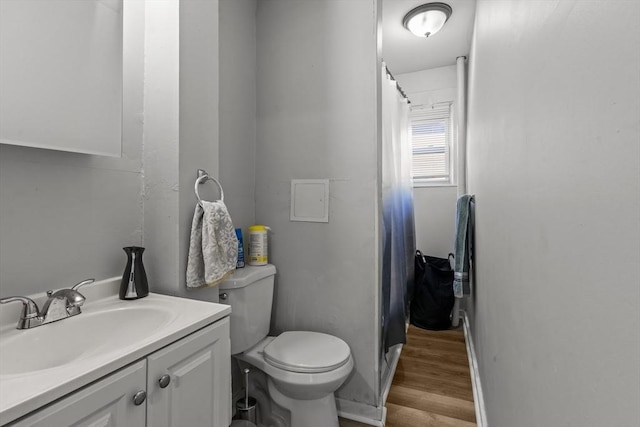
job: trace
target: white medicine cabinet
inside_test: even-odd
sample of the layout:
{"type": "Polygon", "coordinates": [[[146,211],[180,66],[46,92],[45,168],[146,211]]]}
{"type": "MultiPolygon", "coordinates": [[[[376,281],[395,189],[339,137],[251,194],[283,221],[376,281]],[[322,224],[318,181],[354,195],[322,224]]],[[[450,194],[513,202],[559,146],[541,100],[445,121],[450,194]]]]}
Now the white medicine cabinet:
{"type": "Polygon", "coordinates": [[[43,1],[1,0],[0,5],[0,143],[116,157],[121,157],[122,137],[123,67],[123,6],[123,0],[51,0],[43,1]]]}

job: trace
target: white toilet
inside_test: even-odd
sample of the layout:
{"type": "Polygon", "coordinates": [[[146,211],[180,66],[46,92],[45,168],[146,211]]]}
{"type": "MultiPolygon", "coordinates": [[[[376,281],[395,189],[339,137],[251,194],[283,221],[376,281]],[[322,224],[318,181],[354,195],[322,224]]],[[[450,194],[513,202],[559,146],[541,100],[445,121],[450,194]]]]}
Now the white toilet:
{"type": "Polygon", "coordinates": [[[292,427],[321,427],[339,426],[335,402],[334,391],[343,384],[353,368],[353,361],[349,346],[339,338],[323,333],[299,331],[287,331],[276,337],[266,335],[269,331],[273,297],[275,266],[269,264],[264,266],[248,266],[238,270],[219,286],[220,303],[231,305],[231,351],[232,355],[262,371],[268,376],[269,395],[274,402],[290,412],[292,427]]]}

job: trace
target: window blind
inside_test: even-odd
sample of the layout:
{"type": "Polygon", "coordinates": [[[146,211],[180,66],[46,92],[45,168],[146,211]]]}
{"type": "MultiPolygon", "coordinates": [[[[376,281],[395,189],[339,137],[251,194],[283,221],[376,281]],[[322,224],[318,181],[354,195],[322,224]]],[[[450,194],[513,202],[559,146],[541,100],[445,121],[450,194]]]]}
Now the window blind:
{"type": "Polygon", "coordinates": [[[412,176],[415,182],[434,182],[447,183],[451,182],[451,124],[450,115],[451,103],[427,108],[417,108],[412,110],[410,119],[412,150],[412,176]]]}

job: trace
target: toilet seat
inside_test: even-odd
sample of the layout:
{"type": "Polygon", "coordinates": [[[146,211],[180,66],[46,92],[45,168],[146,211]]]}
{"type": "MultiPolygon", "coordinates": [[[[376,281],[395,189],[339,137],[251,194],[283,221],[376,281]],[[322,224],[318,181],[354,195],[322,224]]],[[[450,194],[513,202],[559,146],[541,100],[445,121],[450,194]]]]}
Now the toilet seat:
{"type": "Polygon", "coordinates": [[[264,348],[263,357],[266,362],[277,368],[292,372],[303,373],[319,373],[331,371],[345,365],[350,359],[350,348],[344,341],[339,338],[324,333],[301,331],[289,331],[281,334],[272,341],[264,348]]]}

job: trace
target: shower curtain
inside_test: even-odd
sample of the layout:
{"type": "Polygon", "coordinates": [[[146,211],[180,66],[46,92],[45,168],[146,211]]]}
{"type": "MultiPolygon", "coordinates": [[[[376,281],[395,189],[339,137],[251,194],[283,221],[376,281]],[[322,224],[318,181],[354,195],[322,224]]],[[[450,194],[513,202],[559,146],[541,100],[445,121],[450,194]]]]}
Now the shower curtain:
{"type": "Polygon", "coordinates": [[[391,346],[406,342],[405,328],[408,317],[409,298],[412,293],[413,284],[415,241],[413,205],[413,194],[410,171],[411,159],[411,148],[409,134],[409,103],[400,92],[396,83],[383,63],[381,88],[382,108],[382,207],[383,218],[382,235],[383,242],[382,265],[382,336],[381,357],[385,355],[391,346]]]}

